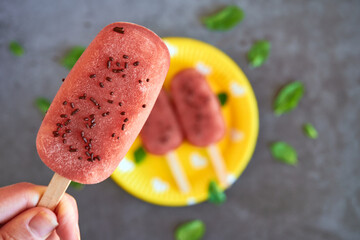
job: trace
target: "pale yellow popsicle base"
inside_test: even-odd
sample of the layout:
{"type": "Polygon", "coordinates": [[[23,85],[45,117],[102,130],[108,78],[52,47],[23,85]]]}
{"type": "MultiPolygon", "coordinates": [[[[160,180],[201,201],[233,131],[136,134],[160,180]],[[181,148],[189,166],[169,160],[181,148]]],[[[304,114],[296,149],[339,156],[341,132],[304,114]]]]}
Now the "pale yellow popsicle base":
{"type": "Polygon", "coordinates": [[[45,207],[53,211],[56,207],[57,206],[69,185],[71,181],[72,180],[70,180],[55,173],[52,178],[45,192],[40,200],[38,204],[39,207],[45,207]]]}
{"type": "Polygon", "coordinates": [[[190,185],[186,176],[183,168],[179,162],[176,153],[173,151],[172,151],[166,154],[166,156],[167,162],[170,169],[177,185],[181,192],[184,193],[188,193],[190,190],[190,185]]]}
{"type": "Polygon", "coordinates": [[[225,163],[222,156],[219,151],[216,145],[214,144],[211,145],[207,147],[207,151],[209,155],[215,172],[218,180],[220,184],[224,187],[225,187],[228,185],[227,180],[227,172],[225,163]]]}

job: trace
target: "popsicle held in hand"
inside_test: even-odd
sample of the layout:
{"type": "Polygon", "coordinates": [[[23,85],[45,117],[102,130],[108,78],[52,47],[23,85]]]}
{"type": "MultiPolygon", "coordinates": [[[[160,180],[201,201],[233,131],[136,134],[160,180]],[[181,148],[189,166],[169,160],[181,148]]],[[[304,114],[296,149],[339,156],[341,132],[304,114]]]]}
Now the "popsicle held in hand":
{"type": "Polygon", "coordinates": [[[159,95],[149,117],[140,133],[144,147],[149,152],[156,155],[165,155],[170,169],[177,185],[181,192],[185,193],[190,191],[190,186],[187,178],[174,150],[181,145],[183,138],[183,134],[169,98],[165,90],[162,90],[159,95]]]}
{"type": "Polygon", "coordinates": [[[225,163],[218,149],[215,144],[222,139],[225,133],[225,124],[221,112],[221,108],[218,100],[211,90],[204,75],[203,75],[193,68],[185,69],[176,74],[172,80],[170,87],[176,109],[186,137],[191,144],[201,147],[207,147],[215,172],[219,181],[222,186],[227,186],[226,176],[227,176],[225,163]]]}
{"type": "Polygon", "coordinates": [[[66,78],[55,97],[42,123],[38,133],[36,142],[38,154],[42,160],[55,174],[39,204],[54,209],[71,180],[85,184],[94,184],[102,181],[109,177],[126,153],[139,133],[147,118],[155,102],[160,91],[169,67],[170,59],[168,49],[162,40],[153,32],[141,26],[130,23],[118,22],[109,25],[102,29],[81,56],[66,78]]]}

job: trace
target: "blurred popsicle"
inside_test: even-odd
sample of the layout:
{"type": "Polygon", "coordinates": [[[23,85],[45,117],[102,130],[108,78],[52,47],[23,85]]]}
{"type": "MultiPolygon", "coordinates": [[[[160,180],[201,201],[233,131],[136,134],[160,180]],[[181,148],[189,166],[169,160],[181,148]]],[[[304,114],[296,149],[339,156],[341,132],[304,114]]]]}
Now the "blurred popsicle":
{"type": "Polygon", "coordinates": [[[190,186],[187,178],[174,150],[183,142],[183,134],[169,98],[164,90],[162,90],[143,128],[140,133],[145,149],[149,152],[156,155],[165,155],[170,169],[180,191],[184,193],[189,192],[190,186]]]}
{"type": "Polygon", "coordinates": [[[205,76],[194,69],[190,68],[189,69],[185,69],[176,74],[172,80],[170,87],[176,109],[186,137],[191,144],[201,147],[206,147],[209,154],[216,174],[219,181],[222,186],[227,186],[227,176],[225,163],[218,149],[215,144],[222,139],[225,133],[225,124],[221,112],[221,108],[218,100],[211,90],[211,89],[206,80],[205,76]]]}

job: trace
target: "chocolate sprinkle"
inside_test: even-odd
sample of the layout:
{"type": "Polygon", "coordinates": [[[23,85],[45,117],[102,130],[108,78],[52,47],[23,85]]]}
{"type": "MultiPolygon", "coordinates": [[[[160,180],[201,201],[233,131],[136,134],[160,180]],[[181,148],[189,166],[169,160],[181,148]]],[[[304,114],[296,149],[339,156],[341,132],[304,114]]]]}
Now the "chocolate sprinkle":
{"type": "Polygon", "coordinates": [[[110,82],[113,80],[109,77],[106,77],[106,80],[110,82]]]}
{"type": "Polygon", "coordinates": [[[96,76],[96,74],[92,74],[91,73],[90,78],[95,78],[96,76]]]}
{"type": "Polygon", "coordinates": [[[79,109],[76,109],[70,114],[73,115],[80,111],[79,109]]]}
{"type": "Polygon", "coordinates": [[[113,30],[114,31],[121,34],[124,34],[124,28],[122,27],[114,27],[113,30]]]}

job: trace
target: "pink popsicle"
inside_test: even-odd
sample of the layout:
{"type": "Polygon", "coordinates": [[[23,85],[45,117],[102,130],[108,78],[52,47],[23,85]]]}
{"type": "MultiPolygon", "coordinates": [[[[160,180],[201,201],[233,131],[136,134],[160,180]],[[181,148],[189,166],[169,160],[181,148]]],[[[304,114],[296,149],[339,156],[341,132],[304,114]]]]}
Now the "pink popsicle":
{"type": "Polygon", "coordinates": [[[190,68],[181,71],[174,76],[170,86],[175,106],[187,140],[194,145],[202,147],[207,147],[207,149],[214,167],[215,172],[221,185],[226,186],[227,184],[226,167],[223,159],[218,149],[215,145],[218,141],[222,139],[226,131],[224,120],[221,113],[221,108],[218,100],[212,91],[206,80],[205,76],[194,69],[190,68]]]}
{"type": "Polygon", "coordinates": [[[58,174],[68,179],[85,184],[92,184],[100,182],[109,177],[126,153],[139,133],[149,114],[160,91],[169,67],[170,59],[168,49],[162,40],[153,32],[139,25],[121,22],[117,22],[106,26],[94,39],[82,55],[68,75],[55,97],[42,123],[37,136],[37,148],[39,156],[46,165],[58,174]]]}

